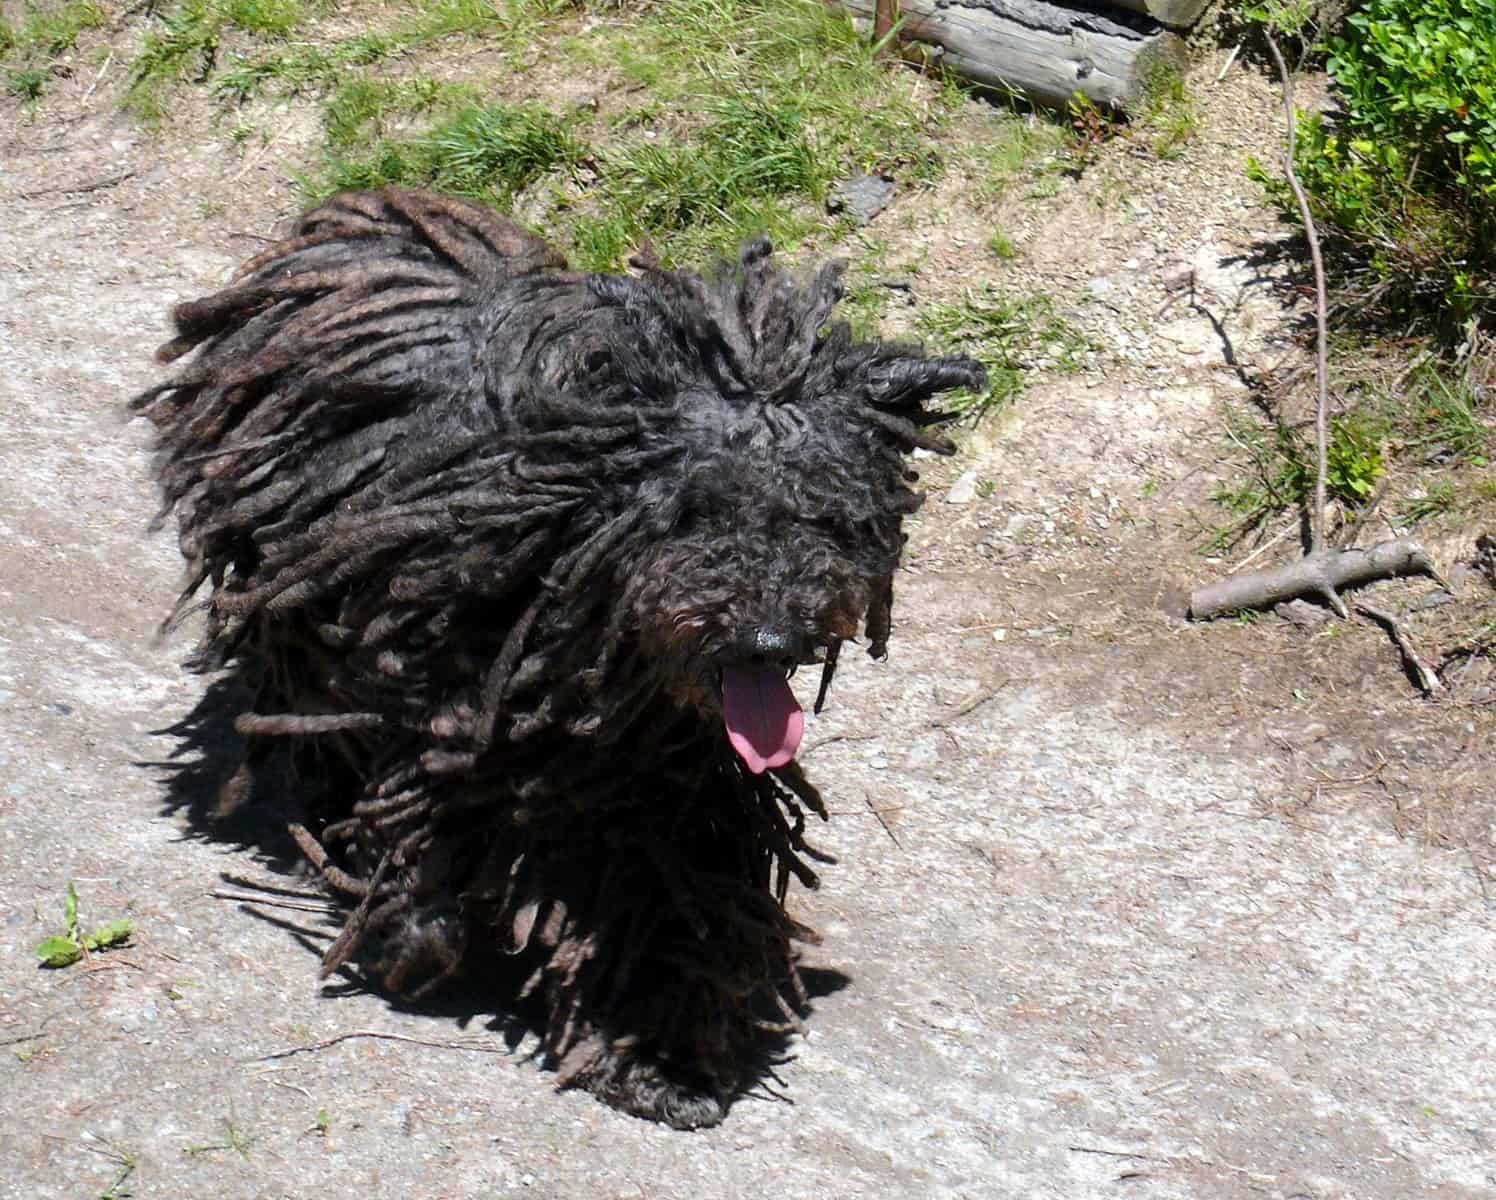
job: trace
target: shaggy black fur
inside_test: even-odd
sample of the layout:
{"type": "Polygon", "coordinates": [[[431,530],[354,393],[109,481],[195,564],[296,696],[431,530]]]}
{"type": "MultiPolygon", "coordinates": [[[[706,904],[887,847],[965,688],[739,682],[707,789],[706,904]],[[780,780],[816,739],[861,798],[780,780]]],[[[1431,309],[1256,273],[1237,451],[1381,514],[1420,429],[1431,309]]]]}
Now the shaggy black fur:
{"type": "Polygon", "coordinates": [[[533,967],[524,990],[545,1004],[544,1044],[566,1085],[581,1085],[626,1111],[688,1129],[720,1121],[759,1030],[795,1026],[805,1001],[791,943],[812,936],[783,909],[790,878],[816,886],[804,820],[823,803],[791,758],[799,728],[743,732],[744,721],[794,726],[782,675],[801,663],[824,661],[822,698],[839,645],[864,627],[873,655],[884,654],[903,517],[919,504],[903,456],[915,447],[948,450],[923,402],[943,390],[981,381],[977,364],[878,343],[860,344],[826,319],[841,292],[834,266],[801,281],[778,271],[763,240],[705,278],[646,265],[638,278],[574,274],[550,248],[502,217],[460,201],[394,189],[339,196],[302,219],[293,236],[250,261],[223,292],[179,307],[164,361],[197,349],[187,366],[133,402],[159,428],[158,472],[189,568],[178,617],[207,585],[201,670],[230,665],[256,697],[236,723],[250,749],[223,791],[228,806],[246,795],[274,747],[289,745],[301,795],[292,835],[331,886],[357,901],[323,971],[370,953],[392,989],[427,993],[477,952],[499,950],[533,967]],[[731,709],[726,683],[755,694],[731,709]]]}

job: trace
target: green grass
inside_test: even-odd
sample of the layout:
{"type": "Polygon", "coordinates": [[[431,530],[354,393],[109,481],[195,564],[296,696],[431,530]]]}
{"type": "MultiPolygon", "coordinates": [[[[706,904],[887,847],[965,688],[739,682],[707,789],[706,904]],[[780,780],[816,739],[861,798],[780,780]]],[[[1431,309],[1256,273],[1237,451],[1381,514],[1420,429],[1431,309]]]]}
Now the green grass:
{"type": "Polygon", "coordinates": [[[383,134],[387,123],[393,119],[410,117],[444,107],[454,108],[463,103],[474,104],[473,89],[425,78],[395,81],[368,76],[357,76],[335,88],[324,106],[323,118],[329,147],[336,152],[357,146],[372,133],[376,136],[383,134]]]}
{"type": "Polygon", "coordinates": [[[1017,250],[1008,236],[1000,231],[996,231],[989,236],[986,244],[988,251],[996,258],[1002,261],[1011,261],[1017,257],[1017,250]]]}
{"type": "Polygon", "coordinates": [[[1132,124],[1141,138],[1155,156],[1165,161],[1174,161],[1182,155],[1184,146],[1194,135],[1198,122],[1194,104],[1182,72],[1170,62],[1160,62],[1150,71],[1146,83],[1144,101],[1132,124]]]}
{"type": "Polygon", "coordinates": [[[1007,198],[1017,191],[1029,196],[1048,193],[1063,168],[1062,155],[1066,146],[1067,136],[1062,126],[1030,114],[1009,113],[995,118],[988,124],[987,135],[970,154],[966,168],[969,175],[976,180],[975,196],[979,203],[993,203],[1007,198]]]}
{"type": "MultiPolygon", "coordinates": [[[[831,188],[859,170],[892,177],[904,198],[939,180],[954,158],[980,160],[994,193],[1031,173],[1024,166],[1064,141],[1053,125],[988,109],[963,115],[963,149],[953,150],[946,136],[968,98],[955,84],[932,81],[875,54],[844,13],[816,0],[656,0],[632,7],[604,0],[408,0],[385,7],[354,5],[338,12],[339,30],[363,17],[357,36],[325,37],[328,9],[313,0],[178,0],[156,17],[131,71],[130,106],[147,121],[163,121],[186,87],[215,96],[224,110],[273,96],[300,95],[319,107],[326,139],[319,160],[296,175],[309,200],[346,188],[396,183],[467,195],[510,211],[564,245],[576,266],[615,270],[646,243],[666,265],[732,254],[743,239],[763,231],[788,250],[811,237],[823,248],[852,236],[851,224],[824,209],[831,188]],[[450,84],[449,51],[434,44],[450,37],[472,45],[483,65],[450,84]],[[578,76],[597,81],[576,100],[557,101],[557,84],[578,76]]],[[[888,301],[887,289],[868,287],[850,305],[869,328],[888,301]]],[[[261,118],[254,109],[230,118],[230,140],[245,140],[261,118]]],[[[1011,255],[1011,244],[994,238],[993,254],[1011,255]]]]}
{"type": "Polygon", "coordinates": [[[988,284],[956,300],[925,305],[918,316],[918,328],[943,349],[966,353],[983,363],[988,373],[987,387],[980,393],[956,394],[949,407],[975,421],[1013,401],[1022,390],[1027,373],[1039,367],[1068,371],[1078,370],[1089,345],[1081,334],[1056,314],[1053,303],[1044,297],[1012,298],[988,284]]]}
{"type": "Polygon", "coordinates": [[[8,64],[3,73],[3,91],[32,105],[40,101],[59,59],[73,50],[84,31],[101,27],[105,22],[104,10],[93,0],[66,0],[61,4],[44,7],[27,2],[24,16],[18,26],[0,17],[0,61],[8,64]]]}
{"type": "MultiPolygon", "coordinates": [[[[1476,511],[1487,500],[1488,468],[1496,453],[1496,412],[1463,374],[1433,357],[1390,388],[1349,381],[1336,385],[1346,411],[1331,421],[1327,458],[1327,496],[1352,512],[1384,492],[1403,523],[1415,523],[1434,516],[1476,511]]],[[[1212,493],[1211,499],[1229,513],[1230,521],[1208,531],[1207,549],[1215,553],[1262,529],[1279,514],[1305,504],[1314,487],[1312,434],[1306,429],[1268,423],[1248,413],[1228,409],[1225,433],[1237,452],[1238,473],[1212,493]]],[[[1336,350],[1338,358],[1355,358],[1357,345],[1366,352],[1366,344],[1353,339],[1336,350]]]]}
{"type": "MultiPolygon", "coordinates": [[[[562,120],[540,107],[499,104],[469,104],[443,120],[425,135],[404,139],[382,138],[364,154],[334,155],[319,176],[306,182],[307,191],[315,198],[343,189],[376,187],[388,183],[427,186],[440,191],[479,199],[499,207],[507,207],[520,190],[546,174],[568,170],[586,151],[562,120]]],[[[380,106],[378,89],[349,98],[336,129],[348,137],[380,106]]]]}
{"type": "Polygon", "coordinates": [[[227,66],[212,77],[211,88],[219,96],[238,104],[268,93],[294,94],[312,87],[339,88],[349,69],[379,63],[397,52],[399,44],[386,35],[370,31],[326,49],[314,46],[298,46],[252,57],[232,56],[227,66]]]}
{"type": "MultiPolygon", "coordinates": [[[[1230,407],[1225,416],[1227,437],[1247,459],[1244,471],[1216,488],[1209,498],[1232,515],[1229,523],[1212,529],[1206,545],[1207,552],[1217,553],[1258,532],[1278,514],[1305,504],[1314,491],[1314,478],[1312,433],[1280,423],[1268,426],[1249,413],[1230,407]]],[[[1384,448],[1391,431],[1386,419],[1357,408],[1330,421],[1326,482],[1327,497],[1353,510],[1370,500],[1388,468],[1384,448]]]]}
{"type": "MultiPolygon", "coordinates": [[[[946,161],[937,136],[961,96],[875,58],[845,16],[814,0],[663,0],[614,18],[608,4],[590,5],[596,18],[579,34],[572,19],[544,0],[514,1],[482,36],[510,47],[524,42],[527,56],[599,75],[601,100],[576,112],[517,99],[483,107],[471,92],[355,74],[333,61],[344,48],[287,48],[284,53],[236,60],[211,82],[222,93],[242,100],[270,88],[325,87],[326,162],[302,181],[309,196],[387,183],[428,186],[510,206],[522,195],[526,218],[561,234],[578,266],[597,270],[619,268],[632,250],[648,242],[666,265],[731,253],[746,236],[765,231],[779,244],[793,245],[816,231],[842,228],[823,211],[829,188],[856,170],[884,170],[908,190],[936,179],[946,161]],[[411,131],[412,118],[431,122],[427,131],[411,131]]],[[[445,7],[426,8],[422,36],[438,28],[472,34],[470,0],[444,0],[445,7]]],[[[388,36],[384,48],[404,43],[413,25],[388,36]]]]}
{"type": "Polygon", "coordinates": [[[1451,512],[1455,509],[1457,501],[1457,489],[1453,480],[1441,479],[1431,483],[1405,500],[1400,507],[1399,514],[1404,522],[1411,524],[1419,522],[1431,517],[1451,512]]]}
{"type": "Polygon", "coordinates": [[[1451,381],[1446,372],[1426,365],[1410,382],[1406,407],[1410,432],[1403,438],[1408,448],[1428,454],[1436,454],[1447,461],[1479,467],[1487,466],[1496,450],[1496,414],[1482,411],[1477,394],[1467,383],[1458,379],[1451,381]]]}
{"type": "Polygon", "coordinates": [[[83,31],[101,27],[105,22],[104,10],[93,0],[67,0],[61,4],[44,7],[28,3],[25,7],[25,16],[18,27],[0,19],[0,58],[19,51],[39,59],[53,59],[73,49],[83,31]]]}
{"type": "Polygon", "coordinates": [[[50,72],[40,68],[22,68],[14,70],[7,70],[5,74],[5,90],[11,94],[28,101],[36,101],[42,96],[50,72]]]}
{"type": "Polygon", "coordinates": [[[132,68],[128,106],[150,123],[167,118],[171,89],[185,82],[204,83],[224,99],[238,104],[268,92],[291,94],[310,88],[338,88],[349,68],[370,65],[443,38],[498,34],[506,28],[507,17],[489,0],[414,0],[388,29],[376,28],[331,45],[285,43],[309,23],[309,13],[299,0],[181,0],[173,10],[160,14],[132,68]],[[219,60],[221,45],[231,34],[246,48],[219,60]]]}

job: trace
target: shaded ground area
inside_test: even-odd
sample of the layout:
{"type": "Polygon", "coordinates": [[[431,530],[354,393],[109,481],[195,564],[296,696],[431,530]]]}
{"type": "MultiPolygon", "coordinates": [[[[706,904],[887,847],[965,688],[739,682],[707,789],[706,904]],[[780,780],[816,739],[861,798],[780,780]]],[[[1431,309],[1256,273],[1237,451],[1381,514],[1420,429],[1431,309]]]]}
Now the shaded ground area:
{"type": "MultiPolygon", "coordinates": [[[[1248,251],[1281,238],[1238,170],[1243,153],[1272,137],[1272,93],[1240,72],[1211,88],[1209,66],[1201,137],[1173,164],[1115,154],[1084,179],[1019,203],[1013,276],[1052,295],[1097,346],[1081,375],[1043,379],[1010,415],[972,434],[959,460],[927,463],[932,500],[915,526],[887,665],[847,658],[831,709],[809,729],[805,754],[835,813],[818,840],[842,860],[796,910],[826,938],[808,957],[823,984],[806,1041],[718,1130],[681,1136],[622,1117],[580,1094],[557,1095],[480,993],[409,1011],[344,979],[319,990],[315,959],[334,927],[264,828],[198,833],[171,804],[159,767],[203,685],[178,671],[188,636],[152,640],[179,574],[175,547],[143,532],[154,509],[144,430],[119,418],[120,399],[146,383],[169,304],[214,286],[294,205],[272,158],[227,166],[213,135],[147,138],[86,87],[33,120],[11,109],[0,140],[0,816],[0,1197],[152,1196],[953,1197],[1470,1197],[1496,1195],[1496,1030],[1491,707],[1465,693],[1438,707],[1417,699],[1383,634],[1361,626],[1183,625],[1160,607],[1171,586],[1224,568],[1199,560],[1191,518],[1214,478],[1219,408],[1242,388],[1224,355],[1280,351],[1293,319],[1248,251]],[[67,882],[76,881],[86,926],[128,915],[133,944],[58,973],[37,971],[30,948],[58,927],[67,882]]],[[[971,283],[975,219],[936,198],[889,239],[928,250],[930,292],[971,283]]],[[[1435,590],[1419,581],[1380,593],[1413,606],[1435,590]]],[[[1438,549],[1445,568],[1466,551],[1454,536],[1438,549]]],[[[1490,604],[1474,579],[1457,604],[1490,604]]]]}

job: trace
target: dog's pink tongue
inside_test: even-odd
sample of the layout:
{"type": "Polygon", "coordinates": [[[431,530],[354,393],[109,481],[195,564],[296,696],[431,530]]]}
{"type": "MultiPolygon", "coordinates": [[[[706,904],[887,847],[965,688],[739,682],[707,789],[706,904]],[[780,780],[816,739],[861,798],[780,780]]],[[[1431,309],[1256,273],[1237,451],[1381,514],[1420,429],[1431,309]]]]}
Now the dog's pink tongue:
{"type": "Polygon", "coordinates": [[[803,735],[804,718],[782,671],[770,668],[723,667],[724,718],[729,740],[752,774],[761,774],[766,768],[783,766],[793,758],[803,735]]]}

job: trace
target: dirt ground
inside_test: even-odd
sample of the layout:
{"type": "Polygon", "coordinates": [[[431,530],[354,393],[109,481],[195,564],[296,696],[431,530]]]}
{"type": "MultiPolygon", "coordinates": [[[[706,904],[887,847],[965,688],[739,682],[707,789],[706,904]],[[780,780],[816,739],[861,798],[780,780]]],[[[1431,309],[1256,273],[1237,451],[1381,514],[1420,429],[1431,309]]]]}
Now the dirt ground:
{"type": "MultiPolygon", "coordinates": [[[[1224,53],[1197,72],[1201,130],[1173,163],[1113,145],[1084,177],[981,214],[915,198],[929,219],[889,227],[894,249],[927,254],[914,301],[982,279],[1050,294],[1096,345],[1080,375],[1041,376],[1008,416],[970,434],[958,460],[926,462],[932,499],[914,525],[889,662],[847,661],[832,708],[809,728],[805,758],[835,812],[818,841],[841,860],[795,910],[825,936],[808,957],[817,993],[809,1038],[719,1129],[684,1136],[615,1114],[581,1093],[560,1094],[481,994],[411,1009],[342,980],[317,985],[317,956],[335,926],[270,829],[207,827],[168,792],[160,765],[180,744],[159,732],[190,713],[204,685],[178,668],[191,634],[153,639],[180,573],[172,540],[145,530],[154,510],[145,429],[120,417],[122,400],[150,381],[169,305],[212,288],[298,207],[285,179],[315,129],[293,108],[274,143],[241,153],[209,121],[150,136],[118,112],[119,72],[81,70],[35,114],[0,105],[0,1045],[0,1197],[288,1197],[1147,1197],[1496,1197],[1494,708],[1475,682],[1442,704],[1420,699],[1380,630],[1335,622],[1308,629],[1274,618],[1196,628],[1167,613],[1171,591],[1230,566],[1200,558],[1192,519],[1221,466],[1221,405],[1243,401],[1238,363],[1288,354],[1295,321],[1270,252],[1285,236],[1240,170],[1246,152],[1272,153],[1273,92],[1241,64],[1213,83],[1224,53]],[[63,971],[39,971],[31,948],[59,926],[68,881],[76,881],[85,927],[128,915],[132,944],[63,971]],[[979,252],[995,219],[1020,251],[1009,266],[979,252]]],[[[1382,584],[1377,602],[1410,608],[1418,637],[1440,637],[1433,583],[1382,584]]],[[[1454,570],[1477,531],[1434,544],[1464,611],[1493,601],[1480,577],[1454,570]]]]}

